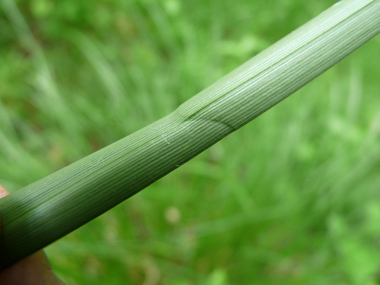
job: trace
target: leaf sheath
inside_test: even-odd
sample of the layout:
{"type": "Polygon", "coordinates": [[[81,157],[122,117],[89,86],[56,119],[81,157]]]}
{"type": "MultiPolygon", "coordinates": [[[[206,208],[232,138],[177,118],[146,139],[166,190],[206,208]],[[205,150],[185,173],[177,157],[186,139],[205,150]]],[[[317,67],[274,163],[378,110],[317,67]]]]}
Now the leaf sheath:
{"type": "Polygon", "coordinates": [[[241,66],[189,100],[168,116],[121,140],[62,169],[0,200],[0,210],[2,221],[2,234],[0,242],[0,270],[5,268],[51,243],[112,208],[178,167],[232,132],[238,129],[281,101],[334,65],[378,34],[380,30],[380,0],[346,0],[337,4],[241,66]]]}

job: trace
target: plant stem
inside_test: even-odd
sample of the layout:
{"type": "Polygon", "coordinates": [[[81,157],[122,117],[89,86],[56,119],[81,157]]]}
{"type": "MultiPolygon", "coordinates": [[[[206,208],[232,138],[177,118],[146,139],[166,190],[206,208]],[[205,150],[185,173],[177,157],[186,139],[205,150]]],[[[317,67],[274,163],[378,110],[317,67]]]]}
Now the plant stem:
{"type": "Polygon", "coordinates": [[[0,270],[9,266],[53,242],[100,215],[138,192],[194,157],[232,132],[238,129],[281,101],[334,65],[378,34],[380,30],[380,0],[346,0],[335,5],[218,81],[182,105],[174,112],[162,119],[119,141],[68,166],[0,200],[0,210],[2,221],[2,233],[0,243],[0,270]]]}

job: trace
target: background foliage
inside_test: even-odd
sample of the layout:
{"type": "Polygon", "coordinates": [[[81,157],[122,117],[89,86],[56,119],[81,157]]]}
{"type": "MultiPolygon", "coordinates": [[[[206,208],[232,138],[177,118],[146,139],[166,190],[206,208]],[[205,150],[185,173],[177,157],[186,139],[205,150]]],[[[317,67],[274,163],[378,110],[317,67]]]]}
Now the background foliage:
{"type": "MultiPolygon", "coordinates": [[[[207,285],[248,284],[374,284],[380,283],[380,151],[379,146],[380,130],[379,37],[271,110],[144,191],[47,248],[47,252],[58,275],[68,284],[203,284],[207,285]]],[[[190,97],[333,4],[331,0],[310,1],[176,0],[100,0],[95,2],[72,0],[2,0],[0,15],[0,183],[14,191],[131,133],[171,112],[190,97]]]]}

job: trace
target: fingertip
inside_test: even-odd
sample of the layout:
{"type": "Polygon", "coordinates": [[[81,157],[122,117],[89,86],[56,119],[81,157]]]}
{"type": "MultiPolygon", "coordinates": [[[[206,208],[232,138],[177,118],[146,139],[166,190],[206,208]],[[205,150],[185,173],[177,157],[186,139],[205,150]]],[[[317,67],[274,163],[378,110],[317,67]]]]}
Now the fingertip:
{"type": "Polygon", "coordinates": [[[9,194],[9,193],[0,183],[0,198],[2,198],[9,194]]]}
{"type": "Polygon", "coordinates": [[[22,260],[16,264],[0,272],[0,284],[7,284],[28,285],[32,284],[49,285],[58,285],[65,284],[53,273],[51,265],[43,251],[40,251],[22,260]]]}
{"type": "MultiPolygon", "coordinates": [[[[9,194],[9,193],[0,183],[0,198],[2,198],[9,194]]],[[[1,233],[1,215],[0,217],[0,235],[1,233]]]]}

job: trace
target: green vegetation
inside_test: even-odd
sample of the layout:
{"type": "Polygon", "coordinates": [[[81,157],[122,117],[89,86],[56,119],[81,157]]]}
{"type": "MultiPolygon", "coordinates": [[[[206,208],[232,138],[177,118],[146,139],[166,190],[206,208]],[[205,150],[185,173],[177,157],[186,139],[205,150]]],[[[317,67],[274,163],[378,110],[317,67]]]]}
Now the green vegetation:
{"type": "MultiPolygon", "coordinates": [[[[379,73],[377,63],[379,40],[375,39],[368,45],[278,106],[138,195],[46,249],[57,272],[69,284],[135,284],[195,284],[341,283],[375,284],[380,263],[378,251],[380,204],[376,191],[378,187],[379,151],[378,77],[379,73]]],[[[1,24],[1,45],[0,180],[8,189],[15,190],[128,134],[171,112],[180,104],[220,77],[334,3],[327,1],[294,4],[290,1],[273,1],[273,7],[263,0],[252,3],[224,1],[198,1],[187,3],[177,1],[126,3],[99,1],[95,6],[63,0],[56,8],[49,1],[19,2],[19,6],[34,36],[21,32],[22,22],[9,1],[5,1],[1,24]]]]}

